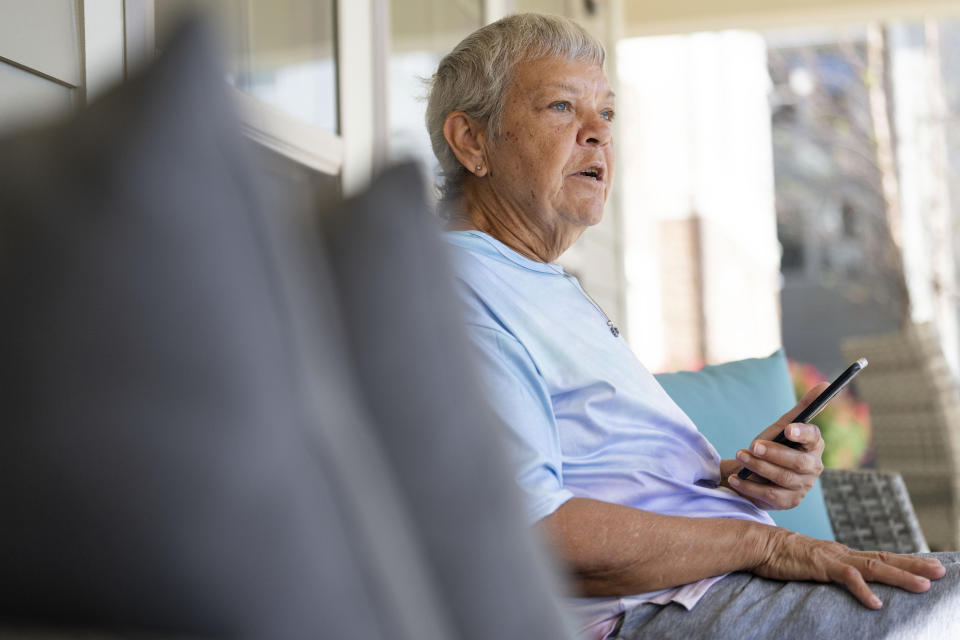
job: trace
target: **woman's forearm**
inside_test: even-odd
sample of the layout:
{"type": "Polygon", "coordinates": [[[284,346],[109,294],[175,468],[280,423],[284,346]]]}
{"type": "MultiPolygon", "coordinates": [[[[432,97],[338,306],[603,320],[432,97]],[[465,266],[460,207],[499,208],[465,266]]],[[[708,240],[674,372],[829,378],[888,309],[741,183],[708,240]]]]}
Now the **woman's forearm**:
{"type": "Polygon", "coordinates": [[[748,570],[760,564],[768,553],[770,538],[778,532],[777,528],[749,521],[731,519],[667,516],[586,498],[573,498],[537,525],[571,569],[583,595],[596,596],[612,596],[639,593],[677,586],[704,578],[738,570],[748,570]]]}

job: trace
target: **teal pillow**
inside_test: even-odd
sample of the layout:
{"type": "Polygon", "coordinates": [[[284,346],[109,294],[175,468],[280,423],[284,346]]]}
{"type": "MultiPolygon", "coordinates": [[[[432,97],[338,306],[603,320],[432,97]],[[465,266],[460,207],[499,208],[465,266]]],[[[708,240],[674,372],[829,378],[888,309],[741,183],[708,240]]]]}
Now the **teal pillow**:
{"type": "MultiPolygon", "coordinates": [[[[709,366],[697,372],[681,372],[656,375],[657,379],[670,396],[686,413],[717,450],[723,458],[733,458],[739,449],[747,447],[758,434],[797,404],[784,353],[779,350],[766,358],[756,358],[709,366]]],[[[819,480],[799,506],[790,510],[769,512],[779,526],[816,538],[834,540],[819,480]]]]}

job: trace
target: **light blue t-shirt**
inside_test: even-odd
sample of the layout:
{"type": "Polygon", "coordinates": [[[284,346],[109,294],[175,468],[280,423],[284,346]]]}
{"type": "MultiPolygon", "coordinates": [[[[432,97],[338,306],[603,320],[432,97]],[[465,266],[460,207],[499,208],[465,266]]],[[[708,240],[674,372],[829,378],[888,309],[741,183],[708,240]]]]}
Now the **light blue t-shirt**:
{"type": "MultiPolygon", "coordinates": [[[[511,451],[518,471],[517,480],[527,499],[527,514],[532,523],[552,513],[572,496],[591,498],[667,515],[736,518],[772,524],[770,516],[731,490],[720,486],[719,454],[635,356],[622,337],[613,334],[604,312],[586,295],[575,278],[558,266],[528,259],[487,234],[477,231],[455,231],[444,234],[453,251],[455,274],[466,310],[468,327],[491,403],[509,428],[511,451]]],[[[678,591],[668,598],[691,607],[710,584],[678,591]]],[[[633,601],[658,601],[656,592],[633,601]]]]}

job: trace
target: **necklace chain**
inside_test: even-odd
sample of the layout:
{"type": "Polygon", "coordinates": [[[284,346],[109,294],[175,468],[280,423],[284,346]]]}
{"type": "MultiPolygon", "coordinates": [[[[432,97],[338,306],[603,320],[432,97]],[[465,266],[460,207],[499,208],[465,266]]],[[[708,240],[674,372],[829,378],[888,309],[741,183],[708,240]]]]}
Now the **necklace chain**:
{"type": "Polygon", "coordinates": [[[611,333],[614,337],[620,337],[620,330],[609,316],[590,294],[577,283],[575,277],[560,270],[555,272],[562,276],[583,295],[588,299],[588,300],[604,318],[611,333]]]}

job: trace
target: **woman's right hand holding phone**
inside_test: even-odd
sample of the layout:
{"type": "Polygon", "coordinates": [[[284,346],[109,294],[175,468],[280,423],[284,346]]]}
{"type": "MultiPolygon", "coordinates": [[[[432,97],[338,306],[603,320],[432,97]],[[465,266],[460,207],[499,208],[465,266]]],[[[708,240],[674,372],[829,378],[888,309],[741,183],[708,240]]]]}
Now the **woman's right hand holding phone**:
{"type": "Polygon", "coordinates": [[[721,473],[729,487],[762,509],[771,510],[789,509],[797,506],[816,481],[823,469],[822,458],[824,443],[818,428],[814,425],[793,423],[793,419],[827,388],[827,382],[812,387],[793,408],[757,436],[748,450],[738,451],[737,459],[721,461],[721,473]],[[796,443],[796,448],[773,442],[774,437],[784,430],[787,438],[796,443]],[[738,477],[737,472],[742,468],[746,468],[756,473],[745,480],[738,477]]]}

